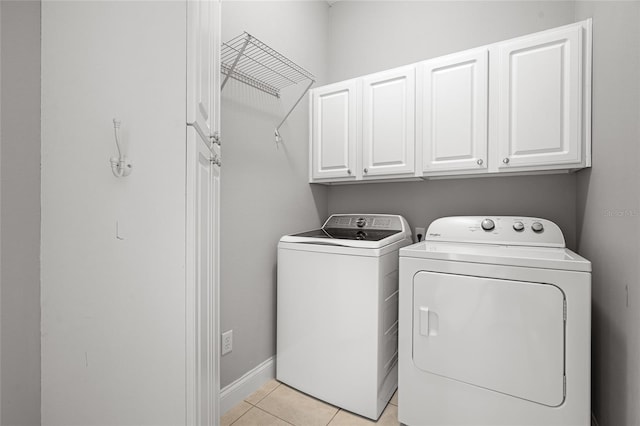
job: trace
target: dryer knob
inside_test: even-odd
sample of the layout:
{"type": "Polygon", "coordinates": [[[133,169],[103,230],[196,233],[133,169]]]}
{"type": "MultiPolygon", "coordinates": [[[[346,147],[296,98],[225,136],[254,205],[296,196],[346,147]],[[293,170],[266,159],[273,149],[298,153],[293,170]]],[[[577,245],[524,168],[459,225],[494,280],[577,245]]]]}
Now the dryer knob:
{"type": "Polygon", "coordinates": [[[531,227],[534,232],[538,233],[542,232],[544,228],[543,227],[542,223],[538,222],[533,222],[535,223],[532,223],[531,227]]]}
{"type": "Polygon", "coordinates": [[[484,219],[481,224],[482,229],[486,231],[490,231],[494,229],[495,228],[495,224],[493,220],[489,219],[484,219]]]}
{"type": "Polygon", "coordinates": [[[518,221],[513,224],[513,228],[514,230],[519,232],[523,231],[525,227],[523,223],[518,221]]]}

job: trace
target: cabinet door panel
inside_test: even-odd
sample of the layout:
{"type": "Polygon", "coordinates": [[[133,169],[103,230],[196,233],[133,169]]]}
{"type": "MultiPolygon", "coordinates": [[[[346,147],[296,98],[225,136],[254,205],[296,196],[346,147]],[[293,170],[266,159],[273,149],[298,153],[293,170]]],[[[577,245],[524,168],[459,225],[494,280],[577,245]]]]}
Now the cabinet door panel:
{"type": "Polygon", "coordinates": [[[415,139],[415,67],[411,66],[363,77],[363,176],[370,176],[400,174],[409,174],[415,171],[414,159],[415,139]]]}
{"type": "Polygon", "coordinates": [[[499,136],[499,167],[503,170],[512,167],[578,163],[582,160],[581,133],[583,34],[581,25],[524,38],[501,44],[498,50],[499,72],[499,136]]]}
{"type": "Polygon", "coordinates": [[[317,89],[312,92],[312,152],[311,159],[312,179],[339,178],[355,178],[356,157],[357,119],[356,94],[356,82],[352,80],[317,89]]]}
{"type": "Polygon", "coordinates": [[[488,113],[487,109],[488,85],[488,51],[483,49],[436,59],[423,63],[423,138],[423,169],[425,173],[441,171],[464,171],[469,170],[481,172],[487,169],[487,131],[488,113]]]}

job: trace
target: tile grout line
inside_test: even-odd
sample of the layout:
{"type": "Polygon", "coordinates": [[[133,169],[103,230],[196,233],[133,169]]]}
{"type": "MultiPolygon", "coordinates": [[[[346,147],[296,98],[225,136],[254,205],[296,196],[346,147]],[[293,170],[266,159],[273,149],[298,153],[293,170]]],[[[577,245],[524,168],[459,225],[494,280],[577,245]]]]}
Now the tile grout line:
{"type": "Polygon", "coordinates": [[[282,418],[259,407],[255,406],[255,408],[265,413],[281,420],[286,423],[293,426],[298,426],[282,418]]]}
{"type": "MultiPolygon", "coordinates": [[[[267,410],[257,406],[258,405],[253,405],[253,407],[257,408],[265,413],[270,415],[281,420],[290,425],[295,426],[306,426],[304,425],[298,425],[290,422],[267,410]]],[[[283,384],[279,383],[274,389],[262,398],[256,404],[260,402],[266,398],[279,387],[283,384]]],[[[340,408],[336,407],[337,411],[331,419],[332,421],[336,414],[340,411],[340,408]]],[[[305,396],[312,398],[314,398],[309,396],[305,394],[305,396]]]]}
{"type": "Polygon", "coordinates": [[[249,410],[248,410],[231,423],[229,426],[233,426],[235,424],[251,410],[252,407],[253,409],[254,407],[254,406],[250,404],[248,404],[252,406],[251,407],[249,410]]]}
{"type": "Polygon", "coordinates": [[[338,407],[335,407],[339,409],[336,412],[329,421],[326,426],[328,426],[338,414],[342,409],[338,407]]]}
{"type": "Polygon", "coordinates": [[[282,385],[281,384],[280,382],[277,383],[279,384],[261,398],[254,404],[246,400],[246,399],[242,401],[246,402],[254,407],[260,408],[256,405],[258,404],[272,393],[278,388],[282,385]]]}
{"type": "MultiPolygon", "coordinates": [[[[261,408],[256,405],[268,396],[279,387],[280,387],[281,383],[279,381],[277,386],[276,386],[263,397],[256,402],[256,404],[254,404],[244,399],[240,402],[244,402],[248,404],[251,408],[244,413],[231,423],[229,426],[232,426],[248,413],[251,409],[252,408],[256,408],[268,414],[272,415],[272,414],[265,411],[266,410],[259,409],[261,408]]],[[[286,422],[286,420],[282,419],[280,420],[282,420],[286,422]]],[[[236,406],[240,404],[239,402],[236,406]]]]}
{"type": "MultiPolygon", "coordinates": [[[[300,425],[293,423],[289,422],[289,421],[282,418],[277,415],[270,412],[265,409],[259,408],[261,407],[253,406],[256,408],[268,414],[281,420],[290,425],[295,426],[306,426],[304,425],[300,425]]],[[[341,409],[336,407],[337,409],[336,413],[333,416],[330,420],[325,426],[329,426],[328,425],[338,413],[341,409]]]]}
{"type": "MultiPolygon", "coordinates": [[[[291,422],[282,418],[276,414],[271,412],[266,409],[257,406],[258,403],[265,399],[278,388],[283,385],[287,387],[287,385],[282,383],[278,382],[278,385],[262,398],[254,405],[250,403],[249,404],[263,412],[281,420],[290,425],[295,426],[307,426],[305,425],[299,425],[291,422]]],[[[328,425],[342,409],[333,405],[320,400],[307,394],[302,393],[304,396],[311,399],[317,400],[332,407],[336,409],[336,412],[325,426],[329,426],[328,425]]]]}
{"type": "MultiPolygon", "coordinates": [[[[271,416],[276,418],[284,422],[288,425],[295,426],[305,426],[303,425],[298,425],[287,420],[258,406],[258,404],[266,398],[283,384],[279,382],[276,386],[267,393],[254,404],[246,400],[242,400],[250,406],[249,410],[248,410],[230,424],[232,426],[238,422],[244,416],[251,411],[251,408],[255,408],[264,413],[271,416]]],[[[324,425],[327,426],[336,418],[340,411],[345,411],[341,408],[331,404],[327,404],[337,409],[336,411],[329,421],[324,425]]],[[[387,405],[383,411],[385,411],[388,407],[390,405],[397,407],[397,404],[393,404],[390,400],[387,405]]],[[[317,399],[310,396],[305,394],[308,398],[317,399]]]]}
{"type": "Polygon", "coordinates": [[[254,408],[268,415],[276,418],[292,426],[296,426],[297,425],[291,423],[286,420],[279,417],[261,408],[250,403],[247,403],[252,407],[244,413],[229,425],[232,426],[237,423],[240,419],[249,413],[254,408]]]}

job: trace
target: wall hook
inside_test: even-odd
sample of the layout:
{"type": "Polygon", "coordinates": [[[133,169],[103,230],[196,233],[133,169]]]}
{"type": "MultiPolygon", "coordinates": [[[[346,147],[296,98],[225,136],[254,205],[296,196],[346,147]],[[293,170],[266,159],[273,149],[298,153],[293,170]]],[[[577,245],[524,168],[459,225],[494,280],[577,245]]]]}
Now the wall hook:
{"type": "Polygon", "coordinates": [[[114,118],[113,121],[115,141],[118,152],[118,157],[111,157],[110,160],[111,168],[114,176],[119,177],[125,177],[130,175],[132,171],[132,165],[126,156],[122,154],[120,143],[120,130],[121,122],[114,118]]]}

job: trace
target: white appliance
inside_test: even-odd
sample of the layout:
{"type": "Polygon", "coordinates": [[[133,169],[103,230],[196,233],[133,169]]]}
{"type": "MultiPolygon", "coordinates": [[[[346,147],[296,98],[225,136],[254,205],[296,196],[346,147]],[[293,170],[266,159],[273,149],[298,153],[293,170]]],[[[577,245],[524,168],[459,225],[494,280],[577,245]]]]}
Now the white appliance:
{"type": "Polygon", "coordinates": [[[428,228],[425,241],[402,249],[400,255],[399,421],[407,425],[587,425],[590,421],[591,263],[566,248],[562,232],[556,224],[544,219],[523,217],[450,217],[436,220],[428,228]]]}
{"type": "Polygon", "coordinates": [[[397,387],[398,249],[412,243],[410,228],[405,219],[398,215],[341,214],[331,216],[320,229],[282,237],[278,246],[277,315],[277,379],[305,393],[352,412],[373,419],[378,418],[397,387]]]}

